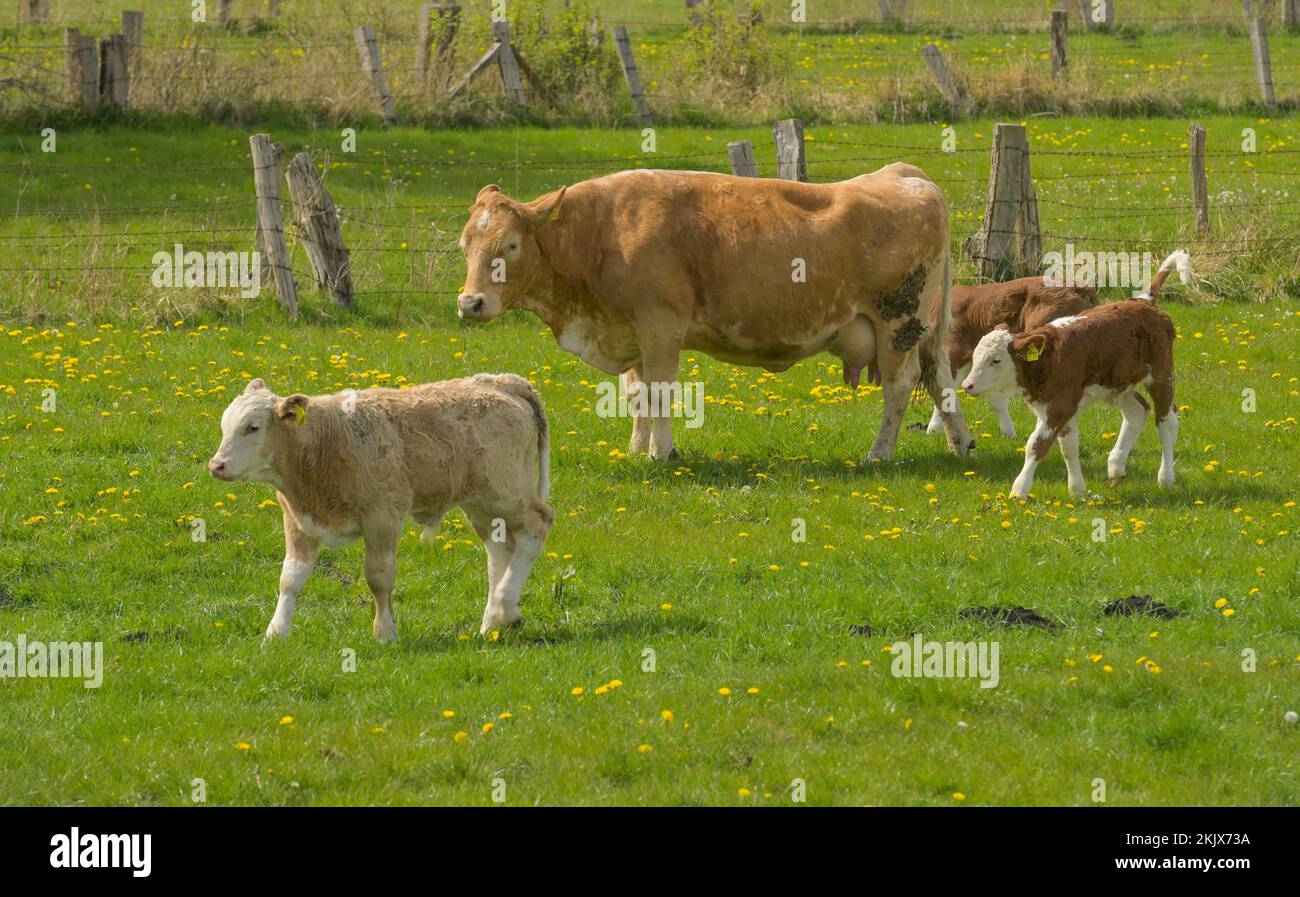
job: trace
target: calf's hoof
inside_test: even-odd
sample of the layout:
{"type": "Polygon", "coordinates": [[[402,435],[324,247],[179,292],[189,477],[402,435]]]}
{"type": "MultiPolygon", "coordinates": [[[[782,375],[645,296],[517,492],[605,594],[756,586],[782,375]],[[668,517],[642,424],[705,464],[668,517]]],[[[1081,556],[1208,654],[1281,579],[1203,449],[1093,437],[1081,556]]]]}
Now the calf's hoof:
{"type": "Polygon", "coordinates": [[[263,647],[274,641],[289,639],[291,628],[288,624],[278,625],[273,621],[266,629],[262,642],[263,647]]]}
{"type": "Polygon", "coordinates": [[[374,636],[377,642],[381,644],[389,644],[397,641],[398,633],[395,621],[391,620],[385,621],[378,621],[374,624],[373,629],[374,636]]]}
{"type": "Polygon", "coordinates": [[[1116,475],[1112,474],[1109,479],[1109,485],[1112,487],[1117,487],[1125,478],[1125,474],[1118,474],[1116,475]]]}
{"type": "Polygon", "coordinates": [[[491,631],[522,627],[522,617],[516,610],[512,615],[501,610],[500,612],[489,610],[484,616],[480,629],[480,636],[487,637],[491,631]]]}

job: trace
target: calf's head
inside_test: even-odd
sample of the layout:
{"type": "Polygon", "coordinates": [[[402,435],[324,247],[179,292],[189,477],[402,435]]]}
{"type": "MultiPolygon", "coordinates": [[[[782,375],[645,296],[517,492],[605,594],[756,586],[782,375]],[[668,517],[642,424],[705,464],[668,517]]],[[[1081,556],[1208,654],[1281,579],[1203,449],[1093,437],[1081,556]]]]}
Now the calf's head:
{"type": "Polygon", "coordinates": [[[534,234],[545,222],[558,213],[565,193],[565,188],[524,205],[506,196],[494,183],[483,188],[469,212],[469,218],[461,235],[460,246],[466,257],[467,272],[465,284],[457,300],[459,317],[466,320],[483,321],[496,317],[514,306],[524,294],[528,284],[544,262],[534,234]]]}
{"type": "Polygon", "coordinates": [[[1020,372],[1022,365],[1036,363],[1048,351],[1052,333],[1042,330],[1016,336],[1001,326],[983,336],[974,349],[970,371],[961,386],[969,394],[996,397],[1011,397],[1023,391],[1020,372]]]}
{"type": "Polygon", "coordinates": [[[284,398],[274,395],[260,378],[250,382],[243,393],[234,399],[223,413],[221,420],[222,442],[207,466],[214,477],[224,480],[266,480],[274,476],[272,467],[276,446],[282,442],[285,435],[284,428],[295,425],[305,418],[308,396],[297,394],[284,398]]]}

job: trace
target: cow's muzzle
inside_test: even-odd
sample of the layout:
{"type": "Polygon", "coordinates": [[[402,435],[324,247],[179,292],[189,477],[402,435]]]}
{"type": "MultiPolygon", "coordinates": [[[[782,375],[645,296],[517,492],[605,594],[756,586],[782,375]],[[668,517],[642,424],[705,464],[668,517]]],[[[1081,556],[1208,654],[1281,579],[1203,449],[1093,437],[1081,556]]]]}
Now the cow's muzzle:
{"type": "Polygon", "coordinates": [[[471,293],[462,293],[458,298],[458,316],[462,319],[475,320],[483,318],[487,298],[483,294],[471,293]]]}

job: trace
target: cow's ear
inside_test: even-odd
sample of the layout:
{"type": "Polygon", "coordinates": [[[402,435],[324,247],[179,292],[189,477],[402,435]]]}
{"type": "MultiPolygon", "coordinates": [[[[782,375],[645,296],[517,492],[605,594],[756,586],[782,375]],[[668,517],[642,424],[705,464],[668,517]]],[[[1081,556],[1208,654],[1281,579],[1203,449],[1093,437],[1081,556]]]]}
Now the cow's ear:
{"type": "Polygon", "coordinates": [[[567,185],[556,192],[542,197],[527,206],[529,213],[531,226],[535,230],[539,228],[548,220],[558,220],[561,210],[561,205],[567,191],[567,185]]]}
{"type": "Polygon", "coordinates": [[[248,383],[244,392],[247,394],[256,392],[266,390],[266,382],[261,378],[255,378],[248,383]]]}
{"type": "Polygon", "coordinates": [[[296,418],[299,423],[304,423],[309,400],[308,396],[301,394],[294,394],[279,401],[276,408],[277,416],[282,420],[296,418]]]}
{"type": "Polygon", "coordinates": [[[484,202],[487,198],[493,194],[502,192],[498,184],[489,184],[480,190],[476,198],[476,204],[484,202]]]}
{"type": "Polygon", "coordinates": [[[1012,356],[1018,360],[1029,362],[1037,362],[1047,350],[1051,339],[1050,332],[1042,331],[1018,337],[1012,341],[1010,351],[1012,356]]]}

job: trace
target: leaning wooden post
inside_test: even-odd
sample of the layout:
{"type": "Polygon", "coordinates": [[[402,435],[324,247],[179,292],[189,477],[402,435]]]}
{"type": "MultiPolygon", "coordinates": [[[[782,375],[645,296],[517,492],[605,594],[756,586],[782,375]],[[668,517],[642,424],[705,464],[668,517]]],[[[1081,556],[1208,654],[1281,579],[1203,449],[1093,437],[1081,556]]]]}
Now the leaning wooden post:
{"type": "MultiPolygon", "coordinates": [[[[461,7],[452,0],[448,0],[437,5],[440,26],[438,44],[434,58],[434,62],[440,72],[445,70],[446,59],[451,52],[458,30],[460,22],[461,7]]],[[[450,73],[443,77],[444,83],[449,77],[450,73]]]]}
{"type": "Polygon", "coordinates": [[[621,25],[617,25],[614,29],[616,51],[625,75],[633,103],[636,107],[643,124],[648,127],[653,125],[653,118],[651,110],[643,92],[627,29],[621,25]]]}
{"type": "Polygon", "coordinates": [[[431,42],[432,38],[430,29],[432,15],[434,7],[434,3],[425,3],[420,5],[417,20],[416,55],[416,73],[422,82],[426,82],[429,74],[431,42]]]}
{"type": "Polygon", "coordinates": [[[726,144],[733,175],[747,177],[758,177],[753,145],[751,141],[737,141],[726,144]]]}
{"type": "Polygon", "coordinates": [[[492,22],[492,32],[494,40],[501,45],[496,57],[507,96],[511,104],[520,107],[525,106],[525,101],[518,60],[510,40],[509,24],[505,21],[492,22]]]}
{"type": "Polygon", "coordinates": [[[273,276],[279,303],[290,315],[296,316],[298,311],[296,291],[284,235],[279,183],[279,174],[282,150],[279,144],[273,144],[268,134],[257,134],[250,137],[250,146],[254,172],[257,219],[257,248],[263,255],[263,270],[268,270],[273,276]]]}
{"type": "Polygon", "coordinates": [[[1039,272],[1041,265],[1041,250],[1036,199],[1031,176],[1026,129],[1021,125],[998,123],[994,131],[986,210],[980,230],[966,241],[965,249],[977,266],[982,277],[995,282],[1039,272]]]}
{"type": "Polygon", "coordinates": [[[285,172],[293,207],[293,220],[308,257],[317,287],[327,290],[337,305],[347,308],[354,308],[354,293],[350,270],[350,257],[342,236],[339,215],[332,198],[306,152],[295,155],[285,172]]]}
{"type": "Polygon", "coordinates": [[[932,43],[922,47],[922,53],[928,68],[940,91],[956,115],[968,115],[971,110],[971,103],[958,86],[947,67],[942,55],[937,45],[932,43]]]}
{"type": "Polygon", "coordinates": [[[778,178],[791,180],[808,181],[805,155],[804,134],[801,121],[797,119],[788,119],[777,122],[774,129],[778,170],[778,178]]]}
{"type": "Polygon", "coordinates": [[[1063,10],[1054,10],[1051,14],[1051,42],[1050,49],[1053,75],[1057,76],[1067,72],[1068,66],[1068,13],[1063,10]]]}
{"type": "Polygon", "coordinates": [[[358,51],[362,71],[369,76],[385,123],[389,125],[395,124],[397,120],[392,97],[382,67],[377,39],[374,29],[369,25],[358,27],[354,32],[354,38],[358,51]]]}
{"type": "Polygon", "coordinates": [[[80,99],[82,82],[80,49],[81,45],[81,35],[78,28],[66,28],[64,44],[65,54],[65,72],[67,93],[75,103],[80,99]]]}
{"type": "Polygon", "coordinates": [[[129,104],[129,89],[128,50],[125,35],[115,34],[100,41],[99,93],[101,102],[123,108],[129,104]]]}
{"type": "Polygon", "coordinates": [[[1196,230],[1201,235],[1208,235],[1210,228],[1208,197],[1208,188],[1205,158],[1206,130],[1200,123],[1193,123],[1189,130],[1189,149],[1190,171],[1196,230]]]}
{"type": "Polygon", "coordinates": [[[1256,77],[1264,106],[1273,107],[1275,101],[1268,42],[1266,20],[1261,17],[1254,17],[1250,23],[1250,33],[1256,77]]]}
{"type": "Polygon", "coordinates": [[[1283,0],[1283,13],[1282,22],[1283,28],[1294,28],[1300,25],[1300,0],[1283,0]]]}
{"type": "Polygon", "coordinates": [[[83,108],[88,112],[92,112],[98,108],[100,100],[99,78],[100,70],[97,40],[91,35],[79,35],[79,44],[80,101],[83,108]]]}
{"type": "Polygon", "coordinates": [[[138,71],[140,58],[142,53],[144,16],[142,11],[123,10],[121,14],[121,25],[128,47],[128,68],[138,71]]]}

